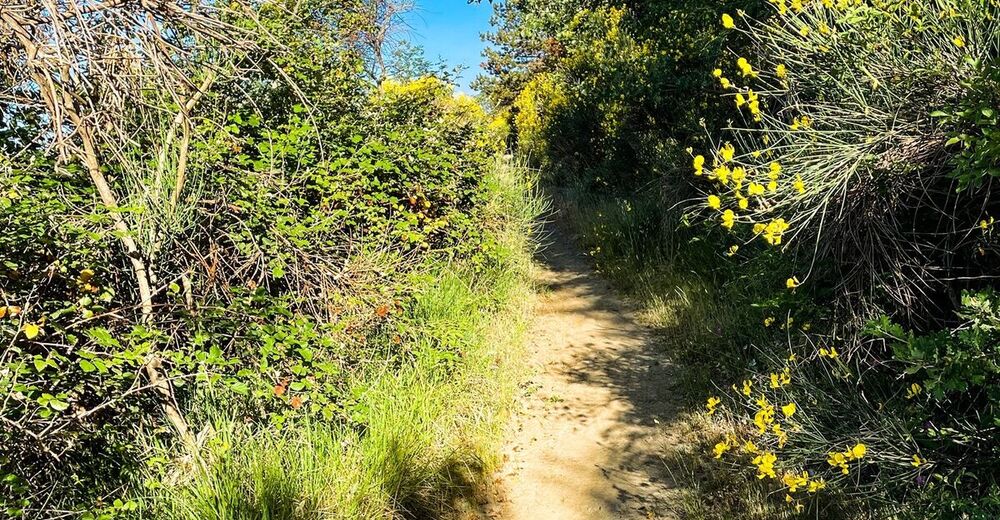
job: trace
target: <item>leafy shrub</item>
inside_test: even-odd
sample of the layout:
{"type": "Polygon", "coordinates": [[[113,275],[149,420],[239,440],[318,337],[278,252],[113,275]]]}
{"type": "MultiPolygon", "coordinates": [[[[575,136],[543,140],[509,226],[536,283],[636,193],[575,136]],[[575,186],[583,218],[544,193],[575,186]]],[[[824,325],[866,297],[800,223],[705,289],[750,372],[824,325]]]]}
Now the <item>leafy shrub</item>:
{"type": "MultiPolygon", "coordinates": [[[[168,494],[191,473],[188,463],[213,449],[212,428],[235,421],[247,437],[283,431],[293,440],[307,422],[338,438],[365,439],[375,427],[372,408],[382,402],[363,395],[367,383],[405,370],[424,357],[433,358],[428,394],[437,400],[443,373],[460,373],[471,345],[461,338],[476,321],[428,331],[415,317],[420,289],[447,275],[441,264],[461,265],[466,279],[483,269],[510,268],[528,245],[519,241],[504,252],[499,236],[527,234],[526,224],[506,212],[527,211],[517,204],[499,205],[492,197],[505,197],[492,174],[505,137],[475,99],[453,95],[452,86],[433,77],[373,84],[361,77],[359,56],[344,42],[356,7],[279,2],[262,5],[243,16],[213,12],[205,18],[220,27],[248,29],[262,41],[244,41],[235,66],[211,50],[174,64],[187,81],[208,86],[188,111],[190,126],[179,132],[177,99],[152,87],[143,92],[150,107],[135,107],[134,119],[117,123],[131,132],[125,143],[102,142],[96,151],[119,207],[109,210],[78,159],[51,152],[47,123],[4,105],[0,162],[0,221],[5,223],[0,260],[0,392],[9,397],[0,404],[0,503],[10,515],[37,518],[66,514],[103,518],[161,514],[156,508],[172,500],[146,501],[151,490],[136,489],[152,469],[170,470],[149,482],[168,494]],[[149,301],[141,301],[134,265],[141,264],[153,287],[149,301]],[[138,244],[130,253],[121,247],[123,237],[138,244]],[[148,458],[150,445],[158,447],[157,458],[148,458]],[[6,114],[22,116],[8,125],[6,114]]],[[[393,513],[395,490],[387,482],[382,501],[357,514],[393,513]]],[[[415,464],[389,464],[398,479],[415,478],[415,464]]],[[[370,444],[371,457],[392,457],[390,445],[370,444]]],[[[458,414],[446,401],[435,401],[435,410],[458,414]]],[[[398,385],[399,398],[424,387],[398,385]]],[[[498,293],[489,303],[497,308],[507,302],[498,293]]],[[[220,42],[192,39],[208,48],[220,42]]]]}

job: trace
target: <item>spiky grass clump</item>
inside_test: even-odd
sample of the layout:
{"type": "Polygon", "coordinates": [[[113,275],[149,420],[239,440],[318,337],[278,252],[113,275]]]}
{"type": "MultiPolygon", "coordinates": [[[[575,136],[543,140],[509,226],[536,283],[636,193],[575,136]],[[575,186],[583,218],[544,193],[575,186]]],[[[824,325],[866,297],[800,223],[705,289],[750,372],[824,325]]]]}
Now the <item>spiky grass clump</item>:
{"type": "Polygon", "coordinates": [[[721,212],[721,224],[749,240],[758,238],[773,246],[796,249],[813,258],[804,272],[788,274],[806,284],[823,267],[836,283],[846,317],[858,323],[884,312],[901,312],[919,323],[938,320],[953,308],[951,294],[955,278],[976,276],[982,235],[978,228],[993,202],[987,188],[957,194],[953,160],[960,152],[931,114],[960,104],[986,70],[996,66],[1000,50],[1000,7],[987,0],[865,1],[831,0],[797,1],[772,0],[776,11],[769,19],[729,18],[725,25],[744,34],[751,42],[751,55],[734,57],[714,72],[744,122],[728,129],[732,137],[705,158],[694,157],[696,172],[711,179],[713,187],[707,205],[721,212]]]}

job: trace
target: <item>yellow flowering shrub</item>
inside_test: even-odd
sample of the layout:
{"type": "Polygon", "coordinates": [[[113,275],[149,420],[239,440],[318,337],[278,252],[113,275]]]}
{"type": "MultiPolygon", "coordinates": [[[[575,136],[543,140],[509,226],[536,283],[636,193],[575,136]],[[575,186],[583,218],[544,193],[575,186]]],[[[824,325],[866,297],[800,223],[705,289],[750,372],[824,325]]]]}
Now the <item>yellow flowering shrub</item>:
{"type": "MultiPolygon", "coordinates": [[[[739,12],[723,15],[722,27],[751,41],[751,49],[722,60],[712,74],[721,95],[732,100],[734,122],[725,143],[712,149],[691,151],[701,163],[693,173],[701,178],[703,190],[720,201],[707,209],[734,212],[732,217],[716,221],[748,242],[755,240],[783,249],[794,249],[853,268],[840,271],[840,283],[859,296],[850,304],[860,321],[872,317],[871,305],[877,301],[884,311],[894,306],[925,305],[919,296],[947,286],[947,271],[954,268],[953,252],[972,262],[982,245],[976,235],[949,232],[988,220],[983,203],[964,205],[946,194],[954,189],[949,175],[948,148],[944,134],[936,130],[931,112],[962,99],[969,85],[998,54],[1000,31],[996,22],[998,3],[986,0],[895,1],[891,0],[770,0],[773,16],[756,19],[739,12]],[[935,220],[940,211],[958,220],[952,227],[935,220]]],[[[972,196],[982,201],[989,193],[977,193],[972,196]]]]}

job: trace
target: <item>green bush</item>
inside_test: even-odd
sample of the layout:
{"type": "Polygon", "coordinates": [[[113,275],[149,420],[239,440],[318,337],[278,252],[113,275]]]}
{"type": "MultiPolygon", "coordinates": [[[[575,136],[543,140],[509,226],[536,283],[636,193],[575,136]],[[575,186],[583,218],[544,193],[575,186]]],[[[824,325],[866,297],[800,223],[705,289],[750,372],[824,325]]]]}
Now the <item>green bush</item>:
{"type": "MultiPolygon", "coordinates": [[[[210,86],[189,110],[190,124],[183,129],[177,101],[191,85],[169,92],[156,83],[141,91],[148,106],[129,107],[114,124],[130,133],[124,142],[100,141],[95,154],[119,207],[108,210],[79,154],[58,154],[47,122],[14,105],[0,107],[0,220],[6,227],[0,242],[0,392],[9,397],[0,402],[0,504],[11,517],[41,518],[67,514],[98,518],[220,515],[239,519],[262,509],[283,515],[359,518],[400,514],[408,507],[449,508],[433,496],[452,491],[450,464],[486,467],[503,413],[506,387],[464,383],[516,365],[503,350],[517,345],[515,334],[486,345],[486,322],[518,319],[512,293],[521,289],[535,199],[525,169],[498,161],[505,137],[475,99],[454,95],[452,86],[433,77],[375,83],[362,76],[363,59],[350,44],[360,5],[278,2],[205,15],[213,25],[260,41],[242,41],[237,52],[221,52],[225,41],[191,35],[192,52],[170,65],[190,83],[210,86]],[[308,471],[326,462],[371,479],[372,486],[351,491],[296,487],[274,473],[276,466],[308,471]],[[315,444],[316,453],[293,461],[266,451],[303,443],[315,444]],[[136,282],[139,263],[153,288],[148,303],[136,282]],[[465,406],[476,401],[497,414],[471,414],[465,406]],[[254,494],[243,496],[239,476],[257,483],[254,494]],[[316,499],[294,509],[288,500],[316,499]]],[[[16,63],[7,61],[0,82],[21,81],[16,63]]],[[[142,77],[163,78],[157,68],[137,60],[142,77]]]]}

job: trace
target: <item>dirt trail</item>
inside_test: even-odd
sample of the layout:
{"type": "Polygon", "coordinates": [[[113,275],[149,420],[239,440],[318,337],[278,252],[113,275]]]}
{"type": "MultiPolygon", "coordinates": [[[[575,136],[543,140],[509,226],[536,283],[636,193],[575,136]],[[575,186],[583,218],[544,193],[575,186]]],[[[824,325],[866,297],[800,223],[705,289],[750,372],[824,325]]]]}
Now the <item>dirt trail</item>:
{"type": "Polygon", "coordinates": [[[661,456],[675,439],[664,425],[673,420],[679,407],[670,367],[650,330],[637,323],[629,307],[612,292],[566,235],[553,228],[550,243],[540,255],[540,283],[543,288],[529,346],[535,373],[531,381],[534,391],[529,393],[507,453],[507,462],[498,476],[504,495],[489,506],[490,517],[505,520],[553,520],[678,518],[680,493],[671,487],[670,474],[661,456]]]}

